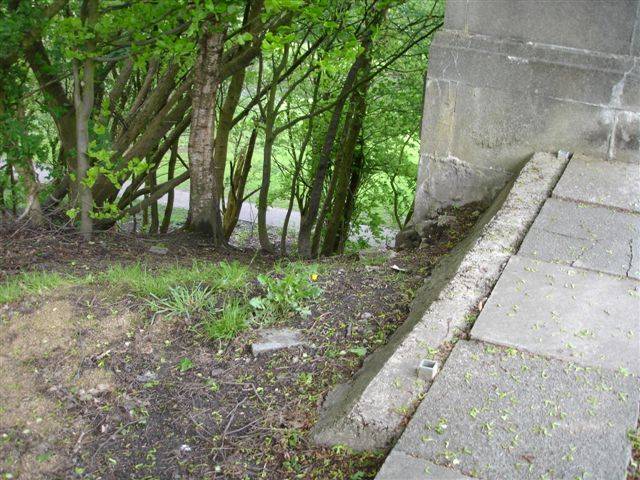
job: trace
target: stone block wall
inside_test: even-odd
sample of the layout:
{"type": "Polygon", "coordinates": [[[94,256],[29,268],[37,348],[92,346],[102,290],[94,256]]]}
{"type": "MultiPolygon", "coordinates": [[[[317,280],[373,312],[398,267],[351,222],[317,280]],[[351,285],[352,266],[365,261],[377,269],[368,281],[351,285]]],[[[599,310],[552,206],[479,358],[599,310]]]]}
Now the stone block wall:
{"type": "Polygon", "coordinates": [[[489,202],[535,152],[564,150],[622,162],[640,163],[640,0],[447,0],[445,27],[436,36],[432,45],[425,94],[419,170],[413,224],[434,217],[439,208],[478,201],[489,202]]]}

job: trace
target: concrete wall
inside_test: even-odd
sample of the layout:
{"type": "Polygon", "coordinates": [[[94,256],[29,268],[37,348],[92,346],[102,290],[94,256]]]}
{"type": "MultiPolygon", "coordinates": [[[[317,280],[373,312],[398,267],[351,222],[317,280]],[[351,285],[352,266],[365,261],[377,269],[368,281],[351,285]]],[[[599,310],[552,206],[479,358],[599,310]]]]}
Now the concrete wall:
{"type": "Polygon", "coordinates": [[[623,162],[640,162],[640,0],[448,0],[444,29],[438,33],[432,45],[426,87],[414,223],[433,216],[438,209],[448,205],[491,200],[534,152],[565,150],[623,162]]]}

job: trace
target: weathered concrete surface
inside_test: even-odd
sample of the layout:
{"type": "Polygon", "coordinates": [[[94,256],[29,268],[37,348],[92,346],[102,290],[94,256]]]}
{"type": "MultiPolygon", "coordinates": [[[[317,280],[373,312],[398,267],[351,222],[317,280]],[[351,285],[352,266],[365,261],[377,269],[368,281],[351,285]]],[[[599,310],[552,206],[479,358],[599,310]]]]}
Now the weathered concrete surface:
{"type": "Polygon", "coordinates": [[[508,263],[471,332],[472,338],[496,344],[514,347],[520,350],[546,356],[559,358],[594,367],[600,366],[614,370],[622,368],[640,375],[640,282],[526,258],[515,256],[508,263]]]}
{"type": "Polygon", "coordinates": [[[448,480],[470,480],[470,477],[465,476],[455,470],[440,466],[424,460],[420,458],[413,457],[402,452],[393,451],[387,458],[378,474],[378,478],[383,478],[397,480],[423,480],[427,479],[448,480]]]}
{"type": "MultiPolygon", "coordinates": [[[[636,164],[626,164],[618,162],[608,162],[583,156],[575,156],[570,162],[567,168],[567,173],[558,183],[554,191],[553,195],[558,198],[568,199],[581,202],[606,206],[636,213],[640,213],[640,166],[636,164]]],[[[640,125],[637,131],[640,135],[640,125]]]]}
{"type": "Polygon", "coordinates": [[[417,295],[409,317],[405,323],[393,336],[387,345],[370,356],[345,393],[327,408],[312,431],[314,441],[323,445],[344,444],[356,449],[376,449],[385,447],[400,434],[406,415],[412,412],[417,401],[428,385],[417,378],[416,367],[421,359],[431,357],[463,330],[467,330],[470,316],[490,292],[510,256],[514,253],[545,200],[550,194],[567,162],[548,154],[536,154],[526,165],[510,190],[506,189],[489,211],[485,213],[470,236],[455,249],[433,272],[417,295]]]}
{"type": "Polygon", "coordinates": [[[431,46],[425,97],[419,171],[413,222],[417,223],[433,216],[440,207],[477,201],[489,201],[515,173],[533,152],[564,150],[610,160],[640,163],[640,71],[639,48],[640,0],[615,0],[598,2],[507,0],[484,2],[469,0],[448,0],[446,10],[445,29],[437,34],[431,46]]]}
{"type": "MultiPolygon", "coordinates": [[[[635,427],[638,415],[639,385],[636,377],[615,372],[578,367],[569,363],[508,351],[478,343],[460,341],[394,449],[394,454],[403,453],[412,457],[439,464],[453,466],[464,474],[485,479],[538,479],[543,478],[566,479],[583,478],[623,480],[630,456],[630,445],[627,438],[627,430],[635,427]]],[[[397,480],[404,477],[390,476],[381,471],[376,480],[397,480]]],[[[438,479],[443,477],[425,475],[423,479],[438,479]]]]}
{"type": "Polygon", "coordinates": [[[299,331],[294,329],[283,328],[285,329],[266,329],[259,331],[259,340],[251,345],[251,348],[253,355],[257,355],[297,346],[304,344],[304,342],[299,331]]]}
{"type": "Polygon", "coordinates": [[[542,210],[525,238],[519,251],[520,255],[547,261],[563,263],[576,267],[640,279],[640,215],[617,211],[609,208],[583,204],[551,198],[547,200],[542,210]]]}

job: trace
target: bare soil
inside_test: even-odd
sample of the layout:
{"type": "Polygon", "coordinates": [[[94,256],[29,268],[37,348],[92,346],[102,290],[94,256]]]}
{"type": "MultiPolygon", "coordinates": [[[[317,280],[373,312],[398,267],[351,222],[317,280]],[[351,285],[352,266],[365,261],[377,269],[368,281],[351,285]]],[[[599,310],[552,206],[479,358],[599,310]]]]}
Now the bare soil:
{"type": "MultiPolygon", "coordinates": [[[[391,257],[360,260],[357,255],[324,258],[318,282],[324,293],[312,303],[312,315],[283,318],[273,325],[301,329],[306,345],[254,358],[249,347],[257,335],[257,325],[228,342],[209,341],[196,333],[186,319],[154,317],[141,300],[99,284],[68,287],[0,307],[0,473],[4,478],[179,479],[372,479],[384,458],[381,452],[354,453],[339,445],[330,449],[315,447],[305,435],[316,420],[318,407],[332,387],[349,379],[361,366],[365,356],[383,344],[405,319],[414,293],[437,260],[458,242],[478,217],[473,208],[448,211],[459,219],[453,226],[440,232],[429,245],[391,257]],[[190,359],[194,367],[181,372],[180,365],[183,358],[190,359]]],[[[246,249],[215,251],[205,241],[180,232],[153,239],[113,233],[100,233],[91,244],[82,243],[74,234],[61,231],[35,231],[23,228],[0,231],[0,280],[28,270],[58,271],[76,275],[103,270],[113,263],[146,262],[151,268],[167,263],[231,259],[250,265],[256,272],[269,270],[276,259],[246,249]],[[160,242],[169,248],[168,255],[149,254],[149,247],[160,242]]]]}

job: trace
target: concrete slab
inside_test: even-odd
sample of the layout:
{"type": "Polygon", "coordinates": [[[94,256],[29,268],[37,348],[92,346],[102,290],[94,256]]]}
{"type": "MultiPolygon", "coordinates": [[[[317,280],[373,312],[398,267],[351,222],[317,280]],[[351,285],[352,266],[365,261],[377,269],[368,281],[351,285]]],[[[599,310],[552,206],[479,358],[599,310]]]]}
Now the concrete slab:
{"type": "Polygon", "coordinates": [[[304,342],[299,331],[294,329],[282,328],[284,329],[264,329],[259,332],[259,340],[251,345],[252,354],[256,356],[260,354],[267,353],[297,346],[304,344],[304,342]]]}
{"type": "Polygon", "coordinates": [[[395,451],[441,465],[453,465],[464,474],[485,479],[566,479],[585,478],[615,480],[624,478],[631,453],[626,431],[636,425],[639,396],[638,380],[635,376],[595,369],[587,369],[557,360],[533,356],[480,343],[460,341],[457,345],[396,446],[395,451]]]}
{"type": "Polygon", "coordinates": [[[625,369],[640,375],[640,282],[622,278],[515,256],[509,262],[480,315],[476,321],[471,333],[472,338],[516,348],[537,354],[570,360],[587,366],[601,366],[612,370],[625,369]]]}
{"type": "Polygon", "coordinates": [[[470,477],[465,476],[455,470],[433,464],[422,459],[413,457],[401,452],[392,451],[389,455],[375,479],[382,480],[470,480],[470,477]]]}
{"type": "Polygon", "coordinates": [[[552,198],[547,200],[544,206],[520,247],[519,254],[551,262],[558,262],[581,268],[640,279],[640,256],[637,252],[640,248],[640,215],[613,210],[608,208],[582,204],[552,198]]]}
{"type": "Polygon", "coordinates": [[[633,212],[640,213],[640,166],[636,163],[626,163],[598,160],[580,155],[576,155],[569,163],[562,177],[554,190],[554,197],[616,208],[633,212]]]}

